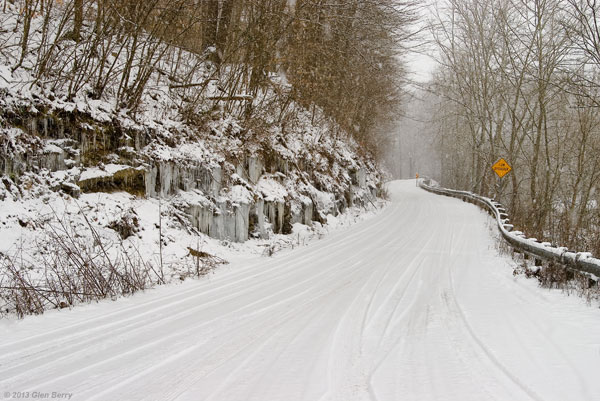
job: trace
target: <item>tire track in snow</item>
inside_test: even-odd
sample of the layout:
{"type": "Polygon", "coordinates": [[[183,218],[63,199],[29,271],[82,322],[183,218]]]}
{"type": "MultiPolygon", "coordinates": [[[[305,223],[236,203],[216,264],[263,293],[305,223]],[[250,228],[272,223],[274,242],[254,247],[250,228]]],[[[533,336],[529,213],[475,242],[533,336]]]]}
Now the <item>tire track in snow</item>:
{"type": "MultiPolygon", "coordinates": [[[[300,319],[303,324],[297,321],[294,322],[297,331],[293,331],[292,337],[287,339],[280,350],[276,354],[271,356],[270,367],[263,372],[262,379],[257,380],[255,387],[260,383],[270,382],[269,377],[269,372],[276,369],[275,364],[286,362],[284,356],[294,355],[294,348],[304,349],[317,348],[318,343],[311,335],[317,326],[321,335],[321,342],[329,343],[329,340],[323,340],[328,337],[329,327],[332,323],[331,316],[331,312],[335,311],[339,306],[345,304],[345,299],[335,296],[333,302],[327,302],[327,297],[324,295],[320,301],[314,302],[320,306],[309,312],[311,319],[306,319],[304,316],[300,319]],[[299,345],[306,342],[305,346],[299,345]]],[[[348,293],[350,289],[358,282],[358,278],[364,273],[355,267],[362,265],[364,261],[360,260],[345,269],[351,272],[344,277],[343,283],[340,284],[332,291],[325,295],[336,295],[343,292],[348,293]]],[[[237,379],[232,375],[228,375],[227,382],[233,384],[237,379]]],[[[260,394],[254,399],[261,400],[260,394]]],[[[314,359],[321,357],[318,353],[314,359]]],[[[245,363],[251,362],[246,359],[245,363]]],[[[219,394],[216,392],[213,397],[219,394]]],[[[323,346],[324,349],[330,348],[323,346]]],[[[207,401],[214,399],[208,398],[207,401]]]]}
{"type": "MultiPolygon", "coordinates": [[[[387,231],[387,227],[384,227],[384,228],[380,230],[380,232],[385,231],[387,231]]],[[[392,241],[393,241],[393,239],[389,240],[392,241]]]]}
{"type": "MultiPolygon", "coordinates": [[[[92,327],[88,326],[91,322],[114,318],[115,312],[84,323],[78,323],[68,328],[34,336],[1,346],[0,350],[13,349],[1,355],[0,366],[14,361],[8,358],[15,356],[22,358],[23,354],[37,354],[42,350],[55,349],[54,353],[44,355],[48,364],[56,361],[55,356],[83,349],[88,345],[103,339],[111,338],[118,334],[126,332],[131,335],[148,328],[148,326],[136,327],[141,323],[146,321],[148,316],[153,315],[160,311],[167,310],[171,312],[167,315],[153,320],[150,327],[154,327],[159,323],[173,321],[177,318],[184,318],[195,313],[200,309],[207,308],[239,295],[235,290],[236,286],[240,286],[248,293],[253,291],[257,288],[273,282],[287,280],[288,276],[282,273],[293,272],[299,266],[309,264],[322,256],[314,250],[311,257],[285,264],[286,260],[273,260],[266,264],[271,266],[256,273],[252,272],[250,277],[245,276],[232,282],[226,282],[220,286],[216,286],[203,293],[196,286],[184,292],[182,298],[175,294],[166,297],[172,303],[165,303],[163,297],[132,308],[126,312],[135,311],[143,306],[144,311],[124,318],[120,320],[111,320],[107,323],[92,327]],[[219,298],[210,299],[211,301],[190,309],[187,304],[200,298],[210,297],[212,293],[220,293],[225,289],[234,287],[234,292],[219,298]],[[18,348],[19,343],[38,340],[45,337],[45,342],[33,344],[28,348],[18,348]],[[60,337],[60,332],[68,332],[75,329],[79,326],[88,328],[65,337],[60,337]],[[251,280],[255,281],[253,286],[243,286],[243,284],[251,280]],[[173,314],[173,306],[180,306],[180,310],[173,314]],[[267,278],[263,282],[256,279],[261,277],[267,278]],[[281,268],[282,263],[286,269],[281,268]],[[81,340],[77,341],[78,336],[81,340]]],[[[374,226],[368,226],[351,234],[346,238],[340,238],[334,241],[333,245],[339,244],[362,235],[366,232],[389,222],[383,220],[374,226]]],[[[24,364],[12,365],[9,372],[0,370],[0,383],[14,375],[14,370],[24,366],[24,364]]],[[[39,359],[30,360],[27,364],[42,366],[39,359]]],[[[343,254],[345,250],[339,249],[334,254],[343,254]]],[[[291,259],[294,255],[286,255],[286,259],[291,259]]],[[[261,263],[257,263],[252,266],[255,268],[261,263]]]]}
{"type": "MultiPolygon", "coordinates": [[[[386,227],[383,227],[382,229],[381,227],[379,231],[375,233],[377,235],[384,231],[385,231],[389,228],[386,227]]],[[[357,233],[357,237],[359,235],[362,235],[362,233],[357,233]]],[[[343,264],[345,264],[345,262],[340,263],[343,264]]],[[[336,265],[336,266],[340,266],[338,265],[340,264],[336,265]]],[[[327,281],[325,280],[324,280],[325,282],[327,281]]],[[[379,227],[378,225],[377,227],[379,227]]],[[[335,254],[334,256],[336,256],[335,254]]],[[[387,225],[387,222],[386,223],[387,225]]]]}
{"type": "MultiPolygon", "coordinates": [[[[393,231],[385,238],[381,239],[381,245],[377,246],[375,250],[385,250],[392,253],[384,256],[390,260],[385,263],[385,267],[372,272],[380,274],[370,274],[347,307],[339,322],[334,336],[335,340],[330,349],[329,363],[333,366],[338,348],[345,350],[339,354],[349,355],[345,364],[356,367],[361,367],[359,371],[353,370],[351,375],[345,375],[336,369],[330,369],[330,374],[330,381],[337,385],[331,385],[328,393],[323,396],[321,400],[333,399],[335,393],[340,400],[354,399],[361,393],[373,401],[377,399],[370,382],[370,375],[371,364],[363,361],[365,355],[373,356],[385,352],[381,346],[382,339],[385,334],[381,334],[378,346],[370,347],[365,344],[365,332],[370,329],[367,319],[373,308],[375,296],[379,293],[382,283],[387,279],[395,279],[390,274],[402,271],[400,278],[396,279],[396,283],[381,302],[376,310],[376,316],[383,310],[396,293],[401,292],[401,300],[405,296],[405,291],[398,291],[405,277],[412,273],[411,277],[404,287],[405,289],[410,285],[420,266],[410,269],[414,262],[420,255],[412,256],[409,265],[405,267],[405,263],[399,264],[398,257],[412,246],[411,242],[403,238],[398,238],[393,231]],[[368,302],[364,302],[363,292],[370,284],[373,277],[376,282],[375,288],[371,293],[368,302]],[[331,378],[333,376],[340,376],[336,379],[331,378]],[[357,332],[356,336],[350,335],[357,332]],[[351,341],[354,337],[358,340],[351,341]]],[[[402,223],[402,217],[412,217],[411,222],[418,221],[419,213],[415,215],[397,208],[393,215],[396,226],[402,223]],[[401,216],[395,216],[396,212],[401,216]]],[[[372,250],[366,248],[362,253],[373,254],[372,250]]],[[[426,230],[422,225],[419,229],[426,230]]]]}
{"type": "Polygon", "coordinates": [[[464,327],[467,334],[473,341],[476,346],[471,349],[475,350],[479,350],[479,353],[490,361],[503,375],[517,386],[525,394],[532,400],[537,401],[543,401],[543,398],[509,370],[494,354],[492,350],[479,338],[469,323],[462,308],[460,306],[456,298],[454,281],[451,266],[448,270],[449,286],[449,293],[450,297],[448,305],[451,304],[464,327]]]}
{"type": "MultiPolygon", "coordinates": [[[[253,303],[247,304],[240,308],[234,310],[223,316],[220,316],[212,320],[188,327],[181,332],[172,333],[146,344],[132,348],[123,354],[118,354],[86,367],[84,371],[92,367],[99,366],[103,363],[137,352],[145,351],[150,348],[173,339],[179,335],[189,333],[223,319],[231,315],[234,315],[248,309],[252,310],[257,302],[264,301],[273,298],[291,288],[286,288],[270,295],[269,297],[259,299],[253,303]]],[[[2,383],[14,378],[24,376],[60,361],[69,360],[70,354],[57,358],[53,358],[54,354],[42,357],[47,360],[41,363],[39,359],[28,361],[27,368],[20,371],[15,372],[16,368],[22,367],[22,365],[18,365],[1,372],[4,376],[0,381],[2,383]]],[[[210,305],[204,304],[194,307],[183,312],[181,317],[185,318],[212,305],[217,304],[224,299],[219,299],[210,303],[210,305]]],[[[129,337],[134,337],[135,333],[155,327],[164,321],[150,323],[146,326],[133,330],[124,330],[129,337]]],[[[329,273],[340,265],[335,265],[331,269],[321,273],[316,276],[310,277],[301,282],[295,284],[294,288],[310,282],[315,278],[321,278],[329,273]]],[[[265,312],[269,310],[280,303],[287,302],[287,299],[273,306],[264,308],[258,311],[254,310],[253,314],[257,315],[265,312]]],[[[60,378],[69,377],[68,373],[57,378],[38,384],[41,386],[51,383],[60,378]]],[[[168,323],[173,322],[173,319],[164,319],[168,323]]],[[[112,337],[112,333],[107,333],[105,337],[112,337]]],[[[72,373],[77,374],[81,372],[81,369],[72,373]]],[[[235,298],[236,294],[232,294],[229,298],[235,298]]],[[[345,264],[343,261],[338,264],[345,264]]]]}
{"type": "MultiPolygon", "coordinates": [[[[158,321],[133,330],[121,330],[131,337],[139,331],[155,327],[160,323],[173,322],[175,317],[184,318],[194,314],[200,310],[222,303],[224,299],[232,299],[238,297],[241,293],[236,292],[213,300],[208,303],[187,309],[179,314],[171,315],[158,321]]],[[[65,350],[58,349],[57,353],[50,356],[43,356],[47,362],[39,364],[40,360],[29,361],[27,366],[20,372],[16,371],[14,366],[7,371],[0,383],[5,382],[10,379],[29,374],[33,371],[38,370],[48,365],[52,365],[59,361],[69,360],[69,354],[55,359],[56,355],[64,354],[65,350]]],[[[363,236],[364,232],[378,230],[373,234],[377,235],[387,230],[388,220],[384,219],[377,223],[352,233],[349,237],[336,239],[333,244],[343,243],[350,238],[363,236]]],[[[317,279],[341,265],[346,264],[343,260],[331,268],[297,283],[293,286],[271,295],[263,300],[272,298],[290,289],[317,279]]],[[[317,252],[312,252],[309,257],[287,265],[285,271],[294,273],[297,266],[309,264],[313,261],[323,256],[317,252]]],[[[172,339],[177,335],[172,334],[146,345],[134,347],[122,355],[129,355],[135,351],[140,352],[172,339]]],[[[289,279],[289,274],[282,277],[277,276],[265,281],[257,281],[253,287],[243,287],[243,293],[248,293],[275,281],[289,279]]],[[[228,315],[234,315],[246,309],[252,308],[255,304],[247,304],[242,308],[231,311],[228,315]]],[[[107,333],[102,327],[103,338],[113,337],[115,332],[107,333]]],[[[280,261],[273,260],[273,266],[270,270],[278,270],[280,261]]],[[[192,327],[185,331],[186,334],[207,324],[202,324],[192,327]]],[[[261,272],[250,277],[254,279],[269,274],[261,272]]],[[[240,280],[235,281],[234,285],[245,282],[249,279],[245,277],[240,280]]],[[[213,291],[221,290],[233,284],[227,283],[213,291]]],[[[336,256],[345,252],[341,249],[332,254],[336,256]]],[[[90,338],[85,344],[95,342],[96,338],[90,338]]],[[[111,325],[112,326],[122,324],[122,320],[111,325]]],[[[110,357],[105,361],[112,361],[116,357],[110,357]]],[[[45,385],[55,381],[53,380],[40,384],[45,385]]],[[[189,299],[198,298],[193,294],[189,299]]],[[[97,362],[94,366],[101,366],[97,362]]],[[[60,377],[67,377],[70,375],[63,375],[60,377]]],[[[179,301],[174,304],[183,304],[179,301]]],[[[152,309],[147,313],[153,313],[152,309]]],[[[72,373],[77,374],[80,370],[72,373]]],[[[63,339],[58,342],[66,341],[63,339]]]]}
{"type": "MultiPolygon", "coordinates": [[[[210,369],[202,372],[201,378],[207,376],[241,354],[246,350],[256,346],[258,349],[251,351],[250,356],[246,356],[246,360],[254,355],[258,354],[276,333],[278,329],[297,317],[299,311],[304,310],[307,306],[318,304],[320,297],[298,304],[277,318],[270,318],[271,325],[261,327],[260,329],[269,333],[265,336],[255,334],[251,341],[243,340],[244,345],[240,347],[231,355],[227,352],[223,352],[223,347],[213,351],[214,356],[221,353],[228,356],[210,369]]],[[[133,383],[142,379],[147,375],[160,369],[167,365],[178,363],[180,359],[184,358],[197,348],[187,348],[174,355],[169,357],[163,362],[140,371],[136,372],[134,376],[128,378],[113,385],[105,391],[93,396],[90,401],[109,394],[120,388],[131,385],[133,383]]],[[[237,329],[247,332],[256,332],[255,321],[248,321],[245,325],[252,326],[246,330],[241,330],[243,326],[237,329]]],[[[176,399],[182,395],[185,390],[185,387],[181,389],[169,399],[176,399]]],[[[304,292],[296,295],[298,299],[302,299],[304,292]]],[[[268,309],[275,309],[284,301],[281,302],[268,309]]],[[[329,289],[323,289],[324,294],[332,290],[329,289]]],[[[221,333],[213,333],[213,336],[219,337],[221,333]]],[[[309,318],[317,313],[315,307],[315,313],[307,316],[309,318]]],[[[243,362],[238,368],[239,371],[243,366],[243,362]]],[[[199,344],[198,347],[200,347],[205,344],[199,344]]],[[[287,303],[293,299],[288,299],[287,303]]],[[[268,312],[265,308],[264,312],[268,312]]]]}

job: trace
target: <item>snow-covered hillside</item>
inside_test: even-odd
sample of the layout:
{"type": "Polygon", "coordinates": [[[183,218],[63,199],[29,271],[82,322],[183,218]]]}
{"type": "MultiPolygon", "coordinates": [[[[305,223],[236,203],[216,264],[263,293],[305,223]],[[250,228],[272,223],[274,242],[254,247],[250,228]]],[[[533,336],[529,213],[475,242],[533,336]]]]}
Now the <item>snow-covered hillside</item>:
{"type": "MultiPolygon", "coordinates": [[[[89,77],[73,86],[83,73],[77,61],[87,45],[66,36],[59,25],[62,4],[44,14],[31,15],[27,48],[22,46],[25,15],[17,4],[5,3],[1,17],[0,44],[0,237],[2,297],[9,312],[37,313],[47,308],[67,306],[85,300],[126,294],[177,277],[203,274],[202,263],[211,267],[228,258],[226,248],[263,249],[266,255],[275,252],[280,243],[303,244],[308,236],[319,236],[328,229],[322,227],[349,209],[342,221],[353,220],[361,211],[374,210],[381,187],[381,175],[374,161],[347,133],[318,107],[306,109],[292,100],[282,101],[281,94],[291,91],[283,76],[271,76],[272,84],[253,96],[245,95],[219,100],[220,91],[212,62],[192,64],[198,57],[179,49],[179,70],[174,70],[169,57],[149,60],[156,62],[134,108],[120,103],[119,74],[131,57],[138,58],[132,71],[131,86],[143,71],[144,46],[131,53],[117,52],[103,61],[90,56],[89,77]],[[57,58],[44,67],[59,74],[56,82],[40,79],[39,68],[43,55],[57,58]],[[108,71],[101,96],[95,92],[92,81],[105,66],[108,71]],[[180,81],[184,78],[206,84],[200,93],[180,81]],[[63,72],[72,71],[72,80],[64,80],[63,72]],[[237,244],[250,239],[255,242],[246,246],[237,244]]],[[[142,37],[151,44],[151,35],[142,37]]],[[[220,66],[224,71],[235,66],[220,66]]]]}

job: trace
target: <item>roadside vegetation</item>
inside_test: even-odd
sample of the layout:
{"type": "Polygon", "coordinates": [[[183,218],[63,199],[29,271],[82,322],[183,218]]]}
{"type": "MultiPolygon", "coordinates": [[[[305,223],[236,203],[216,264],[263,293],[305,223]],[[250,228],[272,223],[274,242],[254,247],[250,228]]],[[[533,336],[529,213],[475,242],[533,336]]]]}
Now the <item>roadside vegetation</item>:
{"type": "Polygon", "coordinates": [[[8,64],[13,75],[26,72],[30,75],[28,84],[68,101],[82,98],[109,101],[117,112],[123,112],[134,117],[143,110],[148,96],[157,97],[162,90],[178,102],[179,114],[187,123],[198,126],[210,119],[225,115],[241,119],[259,135],[265,125],[280,123],[293,118],[296,103],[311,111],[316,119],[320,109],[359,142],[367,152],[376,153],[384,149],[388,140],[385,124],[399,112],[405,76],[401,57],[407,53],[407,43],[412,36],[416,2],[409,0],[348,0],[330,3],[317,0],[193,0],[113,1],[3,0],[0,22],[3,30],[0,55],[8,64]]]}
{"type": "Polygon", "coordinates": [[[600,116],[597,111],[600,104],[600,52],[599,3],[586,0],[493,0],[449,0],[440,2],[432,12],[431,24],[435,47],[439,57],[439,66],[431,82],[423,88],[431,117],[430,134],[443,165],[438,179],[445,187],[468,190],[495,198],[506,206],[513,222],[528,235],[580,251],[588,251],[600,256],[600,116]],[[512,171],[501,180],[490,167],[502,157],[511,165],[512,171]]]}

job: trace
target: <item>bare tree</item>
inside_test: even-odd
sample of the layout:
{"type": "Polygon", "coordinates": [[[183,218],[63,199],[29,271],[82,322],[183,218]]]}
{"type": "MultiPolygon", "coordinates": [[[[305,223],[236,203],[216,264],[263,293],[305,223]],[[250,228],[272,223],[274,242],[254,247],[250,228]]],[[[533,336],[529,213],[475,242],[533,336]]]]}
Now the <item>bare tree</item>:
{"type": "Polygon", "coordinates": [[[440,140],[446,154],[450,148],[458,162],[446,165],[451,171],[444,179],[448,185],[466,188],[507,201],[512,214],[532,235],[564,240],[568,244],[590,243],[578,234],[581,230],[590,233],[594,230],[584,223],[590,216],[590,199],[596,187],[597,174],[594,169],[598,155],[595,143],[600,122],[596,119],[593,110],[597,105],[598,86],[593,84],[597,73],[596,23],[595,2],[584,0],[571,0],[568,5],[556,0],[500,0],[492,2],[473,0],[467,2],[450,0],[437,9],[434,33],[440,54],[440,69],[430,88],[440,97],[439,114],[433,123],[443,133],[440,140]],[[502,180],[495,178],[489,166],[501,156],[507,158],[514,169],[508,177],[502,180]],[[462,173],[468,165],[469,176],[462,173]]]}

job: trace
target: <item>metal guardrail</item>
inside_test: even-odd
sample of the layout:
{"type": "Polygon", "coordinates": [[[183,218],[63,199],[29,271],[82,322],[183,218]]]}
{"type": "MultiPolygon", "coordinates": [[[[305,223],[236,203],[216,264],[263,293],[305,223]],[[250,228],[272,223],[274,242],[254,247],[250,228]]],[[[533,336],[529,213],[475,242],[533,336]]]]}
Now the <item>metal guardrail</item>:
{"type": "Polygon", "coordinates": [[[564,247],[556,247],[546,242],[539,243],[536,238],[527,238],[521,231],[512,231],[514,227],[510,224],[506,210],[501,204],[491,199],[470,192],[454,190],[433,186],[429,179],[421,179],[419,183],[420,187],[429,192],[441,195],[457,198],[467,202],[475,204],[487,210],[496,219],[499,230],[504,239],[517,251],[530,255],[535,258],[544,261],[549,261],[563,265],[568,268],[587,273],[593,275],[596,281],[600,280],[600,259],[596,258],[589,252],[573,252],[564,247]]]}

